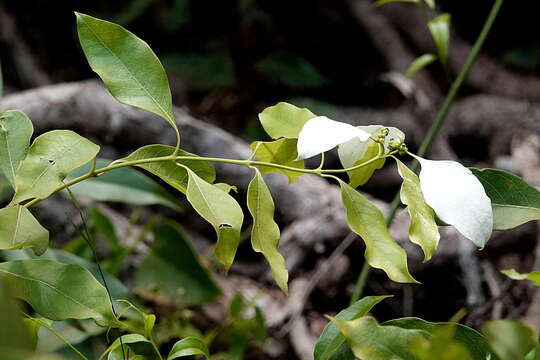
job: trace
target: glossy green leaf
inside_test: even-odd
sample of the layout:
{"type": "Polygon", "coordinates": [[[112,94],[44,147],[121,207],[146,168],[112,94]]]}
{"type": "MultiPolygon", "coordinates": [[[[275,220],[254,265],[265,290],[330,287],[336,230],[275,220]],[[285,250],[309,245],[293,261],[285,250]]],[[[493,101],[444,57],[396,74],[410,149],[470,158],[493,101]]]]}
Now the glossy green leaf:
{"type": "Polygon", "coordinates": [[[348,321],[344,321],[336,319],[332,319],[338,327],[347,340],[355,356],[360,359],[371,360],[418,360],[411,352],[411,347],[415,339],[420,336],[425,337],[429,337],[428,333],[422,330],[414,329],[406,329],[394,326],[378,324],[376,320],[371,317],[366,316],[348,321]]]}
{"type": "Polygon", "coordinates": [[[217,244],[215,250],[215,255],[224,266],[227,271],[232,264],[240,239],[240,233],[243,221],[243,213],[241,208],[237,201],[226,192],[219,188],[205,181],[196,174],[190,169],[186,167],[189,179],[187,189],[187,199],[196,211],[207,221],[213,226],[217,234],[217,244]]]}
{"type": "Polygon", "coordinates": [[[168,121],[178,135],[178,129],[174,119],[171,94],[166,73],[158,58],[148,45],[148,44],[117,24],[105,21],[80,13],[76,13],[78,34],[81,45],[91,68],[99,75],[113,96],[120,102],[146,110],[156,114],[168,121]]]}
{"type": "Polygon", "coordinates": [[[282,137],[287,138],[297,138],[304,124],[309,120],[317,116],[307,109],[297,107],[288,103],[281,102],[273,106],[267,108],[259,114],[259,119],[264,129],[274,140],[282,137]]]}
{"type": "Polygon", "coordinates": [[[436,56],[432,54],[424,54],[417,58],[410,64],[405,73],[406,77],[411,77],[419,71],[423,69],[431,64],[437,60],[436,56]]]}
{"type": "Polygon", "coordinates": [[[93,319],[102,326],[114,326],[115,320],[106,290],[85,268],[77,265],[68,265],[49,260],[36,259],[34,260],[17,260],[0,263],[0,278],[4,279],[15,296],[20,298],[31,304],[35,311],[52,320],[79,319],[93,319]]]}
{"type": "Polygon", "coordinates": [[[402,162],[396,158],[399,173],[403,180],[400,193],[401,200],[406,206],[411,219],[409,229],[409,236],[411,241],[421,247],[424,253],[424,262],[428,261],[436,251],[440,237],[437,225],[435,221],[435,213],[426,203],[420,187],[420,181],[417,175],[406,166],[402,162]]]}
{"type": "MultiPolygon", "coordinates": [[[[253,142],[250,146],[253,151],[255,151],[255,157],[261,161],[300,169],[304,169],[304,160],[296,160],[298,155],[297,150],[297,139],[279,139],[279,140],[268,142],[253,142]]],[[[287,176],[290,184],[294,182],[303,174],[298,172],[270,167],[264,166],[259,166],[260,171],[265,174],[274,172],[281,173],[287,176]]]]}
{"type": "MultiPolygon", "coordinates": [[[[340,145],[338,149],[338,153],[341,163],[344,168],[352,167],[363,163],[377,156],[379,152],[379,145],[376,143],[370,140],[364,142],[359,140],[358,137],[340,145]]],[[[354,188],[366,184],[375,171],[383,167],[386,159],[380,159],[366,166],[347,172],[349,179],[349,184],[354,188]]],[[[379,130],[378,129],[373,131],[375,132],[379,130]]]]}
{"type": "MultiPolygon", "coordinates": [[[[163,161],[144,163],[135,165],[155,175],[182,193],[186,193],[188,179],[188,175],[184,167],[178,166],[177,163],[181,164],[188,167],[198,176],[210,183],[214,182],[216,175],[214,168],[207,161],[187,160],[163,161]]],[[[142,147],[138,149],[122,160],[125,161],[132,161],[156,158],[172,155],[175,149],[173,146],[155,144],[142,147]]],[[[182,150],[178,150],[177,156],[185,156],[196,157],[198,156],[182,150]]]]}
{"type": "Polygon", "coordinates": [[[540,220],[540,191],[528,184],[519,177],[510,173],[501,170],[493,169],[478,169],[472,168],[470,169],[482,184],[488,196],[491,200],[493,212],[493,226],[494,230],[504,230],[513,228],[529,221],[540,220]]]}
{"type": "Polygon", "coordinates": [[[409,282],[418,283],[408,271],[407,262],[407,254],[392,237],[388,231],[384,217],[378,208],[362,195],[353,188],[340,180],[342,200],[347,212],[347,222],[352,231],[361,236],[366,245],[365,258],[370,265],[375,268],[381,269],[386,272],[390,279],[397,282],[409,282]]]}
{"type": "Polygon", "coordinates": [[[25,200],[33,198],[43,199],[51,195],[55,188],[61,186],[68,173],[94,159],[99,151],[99,146],[70,130],[54,130],[43,134],[36,138],[29,149],[26,157],[22,162],[17,172],[16,181],[16,191],[13,202],[18,203],[25,200]]]}
{"type": "Polygon", "coordinates": [[[208,349],[205,343],[200,339],[196,337],[191,336],[178,341],[174,344],[172,349],[167,357],[167,360],[171,360],[176,359],[182,357],[196,355],[201,355],[205,357],[205,359],[210,360],[210,355],[208,349]]]}
{"type": "Polygon", "coordinates": [[[421,330],[432,335],[436,336],[439,331],[449,326],[450,325],[455,326],[454,340],[464,346],[472,357],[473,360],[485,360],[490,358],[494,360],[495,358],[491,352],[486,339],[479,333],[473,329],[463,325],[454,323],[433,323],[417,318],[402,318],[386,321],[383,325],[389,325],[406,329],[410,329],[421,330]]]}
{"type": "Polygon", "coordinates": [[[255,170],[255,175],[248,187],[247,196],[247,206],[253,218],[253,224],[251,234],[251,241],[254,251],[262,253],[270,265],[274,279],[280,288],[286,293],[288,292],[288,272],[285,265],[285,260],[278,250],[280,235],[280,231],[278,226],[274,219],[275,206],[270,192],[262,176],[258,170],[255,170]]]}
{"type": "Polygon", "coordinates": [[[402,2],[417,3],[420,1],[418,0],[378,0],[373,3],[373,6],[377,7],[380,6],[390,3],[397,2],[402,2]]]}
{"type": "Polygon", "coordinates": [[[518,273],[516,270],[512,269],[502,270],[501,272],[510,278],[516,280],[528,280],[530,281],[537,286],[540,286],[540,271],[538,271],[527,273],[518,273]]]}
{"type": "Polygon", "coordinates": [[[35,218],[28,209],[19,205],[15,205],[0,209],[0,249],[5,250],[11,250],[27,248],[32,248],[37,255],[43,254],[48,247],[49,237],[49,233],[35,218]]]}
{"type": "MultiPolygon", "coordinates": [[[[105,355],[109,354],[108,359],[116,359],[115,353],[118,348],[121,356],[122,352],[121,345],[130,345],[138,344],[143,346],[138,346],[141,350],[140,352],[134,349],[136,355],[149,355],[151,359],[158,358],[152,346],[150,341],[142,335],[138,334],[126,334],[128,335],[123,335],[115,340],[104,352],[100,359],[103,359],[105,355]]],[[[131,345],[129,348],[133,348],[131,345]]],[[[134,358],[130,358],[130,360],[134,358]]]]}
{"type": "MultiPolygon", "coordinates": [[[[49,248],[48,247],[47,251],[38,257],[33,253],[27,250],[20,250],[5,252],[1,255],[7,260],[19,260],[42,259],[47,259],[64,264],[72,264],[80,266],[87,270],[97,279],[101,279],[101,275],[96,264],[76,255],[62,250],[49,248]]],[[[131,300],[132,296],[128,288],[120,281],[120,280],[104,271],[104,276],[110,291],[113,298],[118,299],[124,299],[131,300]]]]}
{"type": "Polygon", "coordinates": [[[20,350],[33,350],[35,343],[28,328],[24,322],[22,317],[22,313],[2,280],[0,282],[0,324],[2,324],[0,327],[0,354],[3,354],[9,350],[19,349],[20,350]]]}
{"type": "Polygon", "coordinates": [[[445,65],[448,61],[448,57],[450,37],[450,27],[451,17],[449,13],[445,13],[440,15],[428,22],[428,27],[434,42],[437,49],[437,53],[440,61],[445,65]]]}
{"type": "MultiPolygon", "coordinates": [[[[354,356],[351,352],[349,347],[346,343],[345,337],[341,333],[337,325],[333,322],[328,322],[315,345],[314,354],[314,360],[353,360],[354,356]]],[[[335,318],[342,321],[349,321],[364,316],[376,305],[381,301],[392,296],[368,296],[359,300],[347,308],[338,313],[335,318]]]]}
{"type": "Polygon", "coordinates": [[[134,291],[142,295],[149,295],[153,298],[159,298],[161,303],[179,306],[188,306],[199,305],[213,300],[220,294],[220,290],[206,269],[201,265],[197,255],[190,244],[189,240],[178,224],[171,221],[166,221],[156,225],[153,230],[155,239],[150,252],[144,259],[142,263],[135,272],[134,283],[134,291]]]}
{"type": "Polygon", "coordinates": [[[14,188],[16,185],[15,181],[16,173],[20,163],[26,155],[33,132],[33,125],[29,118],[23,113],[19,111],[6,111],[0,115],[0,169],[14,188]]]}
{"type": "Polygon", "coordinates": [[[518,321],[510,320],[496,320],[492,321],[487,321],[482,327],[482,331],[486,337],[492,349],[496,353],[500,360],[515,360],[522,359],[536,346],[536,337],[534,331],[525,324],[518,321]]]}

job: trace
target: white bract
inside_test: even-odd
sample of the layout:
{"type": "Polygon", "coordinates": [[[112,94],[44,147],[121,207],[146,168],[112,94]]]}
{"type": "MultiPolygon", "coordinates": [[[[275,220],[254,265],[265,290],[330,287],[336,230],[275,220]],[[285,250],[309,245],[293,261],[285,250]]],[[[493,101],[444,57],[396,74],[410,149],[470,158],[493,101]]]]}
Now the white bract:
{"type": "Polygon", "coordinates": [[[299,135],[297,145],[298,159],[306,159],[332,149],[336,146],[356,138],[364,142],[369,139],[370,133],[349,124],[332,120],[324,116],[320,116],[309,120],[305,123],[299,135]]]}
{"type": "Polygon", "coordinates": [[[427,204],[432,207],[440,219],[446,223],[453,226],[464,236],[469,239],[480,248],[484,247],[492,233],[493,221],[491,202],[479,180],[475,177],[469,169],[454,161],[435,161],[416,157],[420,162],[422,168],[419,174],[421,189],[427,204]]]}

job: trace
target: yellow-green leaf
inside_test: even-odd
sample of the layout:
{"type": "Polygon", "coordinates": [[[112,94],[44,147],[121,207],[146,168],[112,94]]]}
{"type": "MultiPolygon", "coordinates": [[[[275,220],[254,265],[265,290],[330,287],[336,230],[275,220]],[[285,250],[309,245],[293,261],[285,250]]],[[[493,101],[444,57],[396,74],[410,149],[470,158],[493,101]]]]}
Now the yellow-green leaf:
{"type": "Polygon", "coordinates": [[[527,273],[519,273],[514,269],[507,269],[507,270],[500,271],[510,278],[514,280],[528,280],[530,281],[537,286],[540,286],[540,271],[538,271],[527,273]]]}
{"type": "Polygon", "coordinates": [[[5,250],[11,250],[27,248],[32,248],[36,255],[40,255],[44,253],[48,247],[49,237],[49,233],[35,218],[28,209],[20,205],[16,205],[0,209],[0,249],[5,250]]]}
{"type": "Polygon", "coordinates": [[[172,109],[172,99],[167,76],[161,63],[148,44],[119,25],[76,12],[78,34],[81,45],[91,68],[99,75],[113,96],[120,102],[152,112],[160,116],[170,123],[179,138],[179,134],[172,109]]]}
{"type": "Polygon", "coordinates": [[[309,120],[317,116],[307,109],[303,108],[299,108],[286,102],[281,102],[273,106],[267,108],[259,114],[259,118],[262,125],[265,130],[274,140],[282,137],[287,138],[297,138],[304,124],[309,120]]]}
{"type": "Polygon", "coordinates": [[[500,360],[511,360],[524,359],[527,354],[535,347],[537,339],[533,330],[525,324],[518,321],[506,320],[495,320],[486,322],[482,327],[482,331],[486,337],[491,347],[500,360]]]}
{"type": "MultiPolygon", "coordinates": [[[[343,167],[348,168],[361,164],[377,156],[379,152],[379,145],[376,143],[370,140],[363,142],[356,138],[342,144],[338,148],[338,154],[343,167]]],[[[365,184],[371,177],[376,170],[382,168],[385,162],[384,158],[376,161],[366,166],[347,172],[349,179],[349,184],[354,188],[365,184]]],[[[379,125],[374,132],[378,131],[379,125]]]]}
{"type": "Polygon", "coordinates": [[[435,252],[437,248],[440,236],[437,225],[435,221],[435,214],[432,208],[426,203],[420,187],[420,181],[417,175],[406,166],[399,160],[395,157],[398,167],[398,171],[403,180],[400,194],[401,200],[407,207],[411,220],[409,230],[409,236],[411,241],[421,247],[424,253],[424,262],[429,260],[435,252]]]}
{"type": "Polygon", "coordinates": [[[387,228],[385,220],[380,210],[367,199],[353,188],[340,180],[342,200],[347,212],[347,222],[352,231],[361,236],[366,245],[365,258],[370,265],[375,268],[382,269],[393,281],[405,283],[411,282],[418,283],[410,274],[407,265],[407,254],[392,237],[387,228]]]}
{"type": "Polygon", "coordinates": [[[437,58],[436,56],[432,54],[424,54],[417,58],[410,64],[405,73],[406,77],[411,77],[419,71],[423,69],[438,59],[437,58]]]}
{"type": "MultiPolygon", "coordinates": [[[[191,169],[193,172],[206,181],[211,183],[215,180],[216,174],[214,169],[211,164],[205,161],[189,160],[171,160],[165,161],[142,163],[135,165],[157,176],[170,185],[181,192],[186,194],[188,179],[188,175],[184,167],[176,165],[181,164],[191,169]]],[[[168,156],[174,154],[175,148],[171,146],[156,144],[141,147],[122,160],[125,161],[135,161],[148,159],[168,156]]],[[[197,157],[197,155],[178,149],[177,156],[184,156],[197,157]]]]}
{"type": "Polygon", "coordinates": [[[36,138],[30,147],[26,157],[22,162],[17,172],[15,181],[17,190],[14,197],[13,202],[18,203],[25,200],[33,198],[43,199],[51,195],[55,188],[61,186],[68,173],[95,158],[99,151],[99,146],[70,130],[55,130],[43,134],[36,138]]]}
{"type": "Polygon", "coordinates": [[[215,250],[216,255],[227,271],[232,264],[239,243],[241,227],[243,222],[243,213],[241,208],[237,201],[226,192],[220,188],[208,183],[196,174],[190,169],[185,166],[188,176],[188,182],[186,195],[188,200],[195,210],[207,221],[213,226],[217,234],[217,244],[215,250]]]}
{"type": "Polygon", "coordinates": [[[440,61],[444,64],[446,64],[448,60],[449,45],[450,39],[450,27],[451,17],[449,13],[445,13],[440,15],[428,22],[428,27],[434,42],[437,49],[437,53],[440,61]]]}
{"type": "Polygon", "coordinates": [[[0,115],[0,173],[2,171],[14,189],[16,185],[15,180],[17,169],[20,163],[26,155],[33,131],[33,126],[29,118],[23,113],[19,111],[7,111],[0,115]]]}
{"type": "Polygon", "coordinates": [[[403,2],[418,3],[419,0],[378,0],[374,2],[373,5],[375,7],[381,6],[389,3],[398,2],[403,2]]]}
{"type": "Polygon", "coordinates": [[[279,286],[284,292],[288,291],[287,280],[288,282],[288,272],[285,266],[285,262],[283,257],[278,251],[280,236],[280,231],[278,226],[274,220],[274,212],[275,208],[270,191],[265,183],[263,178],[259,171],[255,169],[255,176],[250,183],[248,187],[247,198],[247,206],[253,218],[253,223],[251,235],[252,246],[255,251],[262,253],[270,265],[274,279],[279,286]]]}
{"type": "MultiPolygon", "coordinates": [[[[304,160],[296,160],[298,156],[297,149],[297,139],[285,139],[287,138],[269,142],[253,142],[250,146],[253,151],[255,151],[255,157],[261,161],[300,169],[304,169],[304,160]]],[[[276,172],[286,175],[291,183],[295,182],[302,174],[298,172],[265,166],[259,166],[260,171],[265,174],[276,172]]]]}

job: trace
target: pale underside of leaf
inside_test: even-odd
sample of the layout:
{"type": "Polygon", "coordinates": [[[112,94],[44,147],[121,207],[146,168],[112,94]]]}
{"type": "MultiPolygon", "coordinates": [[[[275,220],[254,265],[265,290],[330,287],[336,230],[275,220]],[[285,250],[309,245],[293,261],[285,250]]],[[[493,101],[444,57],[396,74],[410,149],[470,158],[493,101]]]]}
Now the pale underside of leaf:
{"type": "Polygon", "coordinates": [[[14,189],[16,186],[15,180],[17,170],[20,163],[26,155],[31,137],[33,132],[33,127],[31,122],[24,113],[17,111],[8,111],[0,115],[0,173],[2,171],[14,189]]]}
{"type": "Polygon", "coordinates": [[[48,247],[49,233],[33,216],[28,209],[19,205],[0,209],[0,249],[5,250],[10,250],[28,248],[32,248],[36,255],[40,255],[44,253],[48,247]]]}

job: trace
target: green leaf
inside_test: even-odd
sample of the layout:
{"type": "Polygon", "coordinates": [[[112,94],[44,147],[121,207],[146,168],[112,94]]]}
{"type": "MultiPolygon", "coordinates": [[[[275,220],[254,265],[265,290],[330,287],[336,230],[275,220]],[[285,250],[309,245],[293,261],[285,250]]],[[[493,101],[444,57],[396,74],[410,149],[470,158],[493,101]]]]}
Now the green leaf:
{"type": "Polygon", "coordinates": [[[12,198],[13,194],[13,190],[11,185],[8,180],[5,176],[1,170],[0,172],[0,203],[2,203],[12,198]]]}
{"type": "Polygon", "coordinates": [[[68,265],[49,260],[36,259],[34,260],[17,260],[0,263],[0,278],[4,279],[15,296],[20,298],[31,304],[35,311],[52,320],[79,319],[93,318],[100,326],[111,326],[115,324],[115,319],[106,290],[85,268],[77,265],[68,265]]]}
{"type": "Polygon", "coordinates": [[[280,288],[287,294],[288,288],[287,284],[288,278],[288,272],[285,265],[285,260],[278,250],[280,235],[280,231],[278,226],[274,219],[275,206],[270,192],[262,176],[259,171],[255,168],[255,175],[248,187],[247,194],[247,206],[253,218],[253,224],[251,234],[252,247],[254,251],[262,253],[270,265],[274,279],[280,288]]]}
{"type": "Polygon", "coordinates": [[[453,337],[454,340],[462,345],[467,349],[473,360],[485,360],[490,358],[494,360],[495,358],[491,352],[486,339],[478,332],[466,326],[455,323],[433,323],[417,318],[401,318],[385,322],[383,325],[389,325],[405,329],[410,329],[421,330],[436,336],[439,331],[449,326],[455,326],[455,333],[453,337]]]}
{"type": "MultiPolygon", "coordinates": [[[[315,345],[314,354],[314,360],[353,360],[354,357],[346,343],[345,337],[340,332],[338,327],[334,322],[330,322],[325,327],[315,345]]],[[[335,318],[342,321],[352,320],[366,315],[371,309],[381,301],[392,296],[367,296],[357,301],[347,308],[338,313],[335,318]]]]}
{"type": "MultiPolygon", "coordinates": [[[[355,166],[365,162],[377,156],[379,152],[379,145],[371,140],[365,141],[361,141],[357,138],[353,139],[340,145],[338,149],[338,153],[341,163],[344,168],[347,168],[355,166]]],[[[384,158],[352,171],[348,171],[349,183],[353,188],[363,185],[370,179],[375,171],[383,167],[385,162],[384,158]]],[[[377,132],[380,126],[374,126],[376,127],[371,127],[373,131],[368,131],[373,134],[377,132]]]]}
{"type": "Polygon", "coordinates": [[[33,131],[33,125],[29,118],[23,113],[19,111],[7,111],[0,115],[0,171],[2,171],[14,189],[16,185],[15,181],[17,169],[20,163],[26,155],[33,131]]]}
{"type": "Polygon", "coordinates": [[[44,199],[51,195],[56,187],[61,186],[68,173],[95,158],[99,150],[99,146],[70,130],[55,130],[43,134],[35,139],[29,149],[26,157],[21,163],[16,176],[16,191],[13,202],[18,203],[25,200],[33,198],[44,199]]]}
{"type": "Polygon", "coordinates": [[[203,180],[189,168],[185,167],[189,177],[187,189],[187,199],[196,211],[207,221],[213,226],[217,234],[217,244],[215,250],[216,255],[227,271],[232,264],[239,243],[241,227],[243,222],[243,213],[241,208],[237,201],[226,192],[219,188],[203,180]]]}
{"type": "Polygon", "coordinates": [[[398,171],[403,180],[400,193],[403,204],[407,205],[407,209],[409,213],[411,220],[409,228],[409,236],[412,242],[420,246],[424,253],[424,262],[428,261],[436,251],[440,237],[437,225],[435,221],[435,214],[432,208],[427,205],[421,190],[419,177],[399,160],[395,157],[398,167],[398,171]]]}
{"type": "Polygon", "coordinates": [[[43,254],[47,250],[49,239],[49,233],[35,218],[28,209],[23,206],[17,205],[0,209],[0,249],[5,250],[11,250],[27,248],[32,248],[37,255],[43,254]]]}
{"type": "Polygon", "coordinates": [[[429,337],[428,333],[422,330],[412,329],[406,329],[394,326],[386,325],[379,325],[376,320],[371,317],[366,316],[348,321],[343,321],[336,319],[332,319],[336,324],[347,340],[355,356],[360,359],[379,360],[417,360],[410,350],[414,340],[420,336],[425,337],[429,337]]]}
{"type": "MultiPolygon", "coordinates": [[[[153,348],[150,341],[142,335],[138,334],[126,334],[128,335],[123,335],[115,340],[103,353],[103,354],[100,358],[100,360],[104,358],[105,355],[109,354],[108,359],[118,359],[115,355],[116,350],[119,349],[120,355],[122,355],[122,351],[121,347],[122,345],[131,344],[129,345],[138,344],[143,346],[139,346],[141,351],[134,350],[137,355],[150,355],[152,359],[156,358],[155,350],[153,348]]],[[[122,357],[119,358],[122,359],[122,357]]]]}
{"type": "MultiPolygon", "coordinates": [[[[297,149],[297,139],[279,139],[279,140],[268,142],[257,141],[252,143],[249,147],[256,153],[253,155],[261,161],[300,169],[304,169],[304,160],[296,160],[298,156],[297,149]]],[[[290,184],[298,180],[302,173],[266,166],[258,166],[259,170],[264,174],[275,172],[285,174],[288,178],[290,184]]]]}
{"type": "Polygon", "coordinates": [[[153,228],[155,239],[150,252],[144,259],[142,263],[135,272],[134,283],[134,291],[142,295],[149,294],[158,299],[162,303],[180,306],[188,306],[199,305],[214,300],[220,293],[220,289],[213,280],[207,270],[203,268],[187,237],[178,224],[171,221],[164,221],[153,228]]]}
{"type": "MultiPolygon", "coordinates": [[[[151,162],[135,165],[155,175],[182,193],[186,193],[188,179],[188,175],[184,167],[176,165],[177,163],[188,167],[197,175],[211,184],[215,180],[216,174],[214,169],[207,161],[189,160],[170,160],[166,161],[151,162]]],[[[172,155],[175,151],[175,147],[164,145],[155,144],[142,147],[138,149],[121,161],[135,161],[168,156],[172,155]]],[[[178,150],[177,156],[183,156],[198,157],[198,156],[182,150],[178,150]]]]}
{"type": "Polygon", "coordinates": [[[451,17],[449,13],[445,13],[440,15],[428,22],[428,27],[434,42],[437,49],[437,53],[440,61],[446,65],[448,61],[448,57],[450,36],[450,27],[451,17]]]}
{"type": "Polygon", "coordinates": [[[435,1],[436,0],[423,0],[426,5],[428,5],[431,9],[435,9],[436,6],[435,1]]]}
{"type": "MultiPolygon", "coordinates": [[[[432,336],[429,340],[424,337],[418,337],[414,339],[411,348],[412,353],[420,360],[430,360],[434,359],[443,360],[474,360],[465,346],[454,339],[456,331],[456,324],[449,324],[433,331],[432,336]]],[[[485,360],[485,358],[481,358],[480,360],[485,360]]]]}
{"type": "Polygon", "coordinates": [[[4,354],[9,350],[22,349],[33,350],[35,343],[28,328],[22,318],[20,309],[10,294],[3,281],[0,281],[0,324],[3,324],[0,327],[0,353],[4,354]]]}
{"type": "Polygon", "coordinates": [[[398,2],[403,2],[416,3],[420,2],[417,0],[378,0],[373,3],[373,6],[376,7],[384,5],[389,3],[398,2]]]}
{"type": "Polygon", "coordinates": [[[202,355],[208,360],[210,359],[210,355],[207,347],[205,343],[200,339],[196,337],[191,336],[178,341],[173,346],[166,360],[171,360],[176,359],[182,357],[194,355],[202,355]]]}
{"type": "Polygon", "coordinates": [[[537,286],[540,286],[540,271],[538,271],[527,273],[522,274],[513,269],[509,269],[505,270],[500,271],[510,278],[516,280],[528,280],[530,281],[537,286]]]}
{"type": "Polygon", "coordinates": [[[282,137],[287,138],[297,138],[304,124],[309,120],[317,116],[307,109],[303,108],[299,108],[293,105],[283,102],[281,102],[273,106],[267,108],[259,114],[259,119],[264,129],[274,140],[282,137]]]}
{"type": "Polygon", "coordinates": [[[390,279],[397,282],[407,282],[418,283],[408,271],[407,262],[407,254],[397,243],[392,237],[388,231],[385,220],[380,210],[362,195],[353,188],[340,180],[342,200],[347,212],[347,222],[352,231],[361,236],[366,245],[365,259],[372,267],[380,269],[386,272],[390,279]]]}
{"type": "Polygon", "coordinates": [[[148,44],[117,24],[105,21],[80,13],[76,13],[79,39],[86,57],[92,70],[98,74],[114,97],[122,103],[144,109],[160,116],[169,122],[176,132],[179,142],[179,132],[174,119],[171,94],[166,73],[158,58],[148,45],[148,44]]]}
{"type": "MultiPolygon", "coordinates": [[[[108,171],[97,177],[90,178],[71,186],[70,189],[74,195],[88,198],[99,201],[106,201],[126,203],[136,205],[151,205],[158,204],[166,206],[176,210],[180,210],[179,202],[161,186],[144,174],[128,167],[124,167],[108,171]]],[[[92,169],[90,166],[83,166],[71,173],[69,179],[83,175],[92,169]]],[[[109,160],[101,159],[97,159],[97,168],[104,167],[110,164],[109,160]]]]}
{"type": "Polygon", "coordinates": [[[522,359],[536,346],[536,337],[534,331],[526,325],[518,321],[508,320],[496,320],[492,321],[487,321],[482,327],[482,331],[486,337],[492,349],[496,353],[500,360],[513,360],[522,359]]]}
{"type": "Polygon", "coordinates": [[[406,77],[411,77],[419,71],[423,69],[437,60],[436,56],[432,54],[424,54],[417,58],[410,64],[405,73],[406,77]]]}
{"type": "Polygon", "coordinates": [[[528,184],[519,177],[510,173],[501,170],[493,169],[478,169],[472,168],[470,169],[482,184],[488,196],[491,200],[493,212],[494,230],[504,230],[516,227],[529,221],[540,220],[540,191],[528,184]]]}

